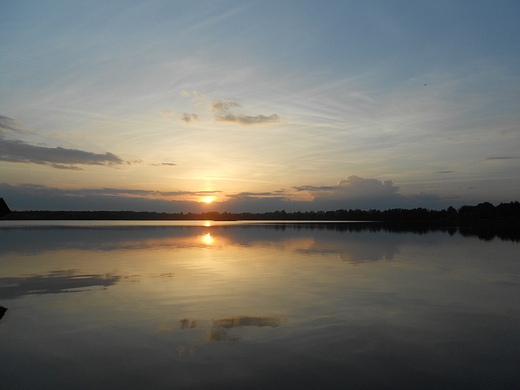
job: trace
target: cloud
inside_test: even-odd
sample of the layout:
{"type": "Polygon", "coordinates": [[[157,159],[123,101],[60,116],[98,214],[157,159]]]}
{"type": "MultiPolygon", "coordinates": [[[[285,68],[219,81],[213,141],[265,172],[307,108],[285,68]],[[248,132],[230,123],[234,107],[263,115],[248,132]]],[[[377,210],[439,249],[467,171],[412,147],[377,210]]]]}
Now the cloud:
{"type": "Polygon", "coordinates": [[[224,115],[219,115],[215,117],[216,121],[220,122],[235,123],[242,125],[268,124],[275,123],[279,123],[280,121],[278,115],[274,114],[267,116],[262,115],[252,116],[242,115],[226,114],[224,115]]]}
{"type": "Polygon", "coordinates": [[[140,196],[144,197],[149,196],[168,197],[177,196],[201,196],[212,195],[217,194],[223,191],[168,191],[146,190],[123,189],[107,188],[102,188],[100,189],[91,189],[69,190],[61,190],[65,193],[72,195],[89,195],[93,194],[98,195],[123,195],[140,196]]]}
{"type": "Polygon", "coordinates": [[[296,191],[307,191],[315,198],[311,201],[299,201],[293,199],[291,193],[284,190],[265,192],[243,192],[226,196],[226,200],[205,204],[195,199],[219,194],[223,191],[166,191],[114,188],[61,189],[30,184],[10,185],[6,183],[0,183],[0,193],[12,210],[116,210],[171,212],[203,212],[207,211],[230,212],[251,212],[256,213],[283,210],[288,212],[348,209],[377,209],[425,207],[437,209],[455,205],[462,205],[462,201],[456,197],[440,197],[434,194],[417,193],[408,197],[398,193],[399,188],[393,185],[391,181],[382,182],[376,179],[365,179],[355,176],[351,176],[332,186],[306,186],[296,187],[296,191]]]}
{"type": "Polygon", "coordinates": [[[29,163],[49,165],[58,169],[79,169],[73,166],[77,164],[84,165],[113,165],[126,164],[121,158],[114,154],[109,152],[102,154],[93,153],[75,149],[68,149],[60,147],[52,147],[35,146],[19,140],[7,140],[0,137],[0,161],[20,163],[29,163]]]}
{"type": "Polygon", "coordinates": [[[56,169],[73,170],[84,170],[83,168],[77,167],[73,165],[69,166],[64,165],[60,164],[51,164],[52,167],[56,169]]]}
{"type": "Polygon", "coordinates": [[[163,191],[151,190],[129,189],[105,188],[69,189],[60,189],[38,185],[26,184],[22,184],[17,186],[11,186],[7,185],[8,187],[20,189],[26,192],[45,195],[45,194],[73,196],[102,195],[124,195],[139,196],[143,197],[150,196],[168,197],[189,195],[190,196],[200,196],[213,195],[223,192],[221,191],[163,191]]]}
{"type": "Polygon", "coordinates": [[[384,208],[397,207],[403,202],[404,197],[398,193],[399,187],[394,186],[391,180],[382,182],[376,179],[367,179],[359,177],[355,175],[352,175],[347,178],[338,182],[337,184],[329,186],[307,186],[293,187],[298,191],[309,191],[314,197],[313,204],[322,209],[357,208],[384,208]]]}
{"type": "Polygon", "coordinates": [[[208,211],[206,205],[196,201],[184,200],[170,200],[169,197],[200,197],[218,194],[222,191],[164,191],[108,188],[63,189],[30,184],[10,185],[6,183],[0,183],[0,193],[12,210],[112,210],[119,211],[124,210],[139,211],[174,212],[197,212],[208,211]]]}
{"type": "MultiPolygon", "coordinates": [[[[20,140],[5,139],[0,132],[0,161],[19,163],[30,163],[48,165],[56,169],[79,170],[83,169],[74,165],[109,165],[130,164],[133,162],[125,162],[118,156],[112,153],[108,152],[101,154],[74,149],[68,149],[61,147],[54,147],[36,146],[20,140]]],[[[22,133],[26,131],[16,124],[16,120],[4,116],[0,116],[0,131],[13,131],[22,133]]]]}
{"type": "Polygon", "coordinates": [[[268,115],[258,115],[254,116],[234,113],[230,111],[233,108],[242,108],[242,106],[233,100],[229,99],[215,99],[210,103],[210,108],[214,113],[214,118],[216,122],[234,123],[245,126],[250,125],[270,124],[275,123],[280,123],[280,119],[278,115],[274,114],[268,115]]]}
{"type": "Polygon", "coordinates": [[[215,112],[223,112],[228,111],[230,107],[239,107],[239,108],[244,107],[234,101],[230,99],[216,99],[212,101],[210,105],[210,109],[215,112]]]}
{"type": "Polygon", "coordinates": [[[282,196],[284,192],[285,191],[275,191],[273,192],[243,192],[236,194],[227,195],[228,198],[238,200],[251,199],[256,198],[277,197],[275,198],[286,200],[286,198],[282,196]]]}
{"type": "Polygon", "coordinates": [[[191,113],[193,114],[184,113],[182,118],[180,120],[187,124],[191,123],[192,122],[197,122],[204,121],[196,114],[191,113]]]}
{"type": "Polygon", "coordinates": [[[486,161],[489,160],[512,160],[519,159],[520,157],[508,156],[505,156],[501,157],[495,157],[483,158],[482,160],[486,161]]]}
{"type": "Polygon", "coordinates": [[[441,171],[435,172],[439,174],[446,174],[455,172],[451,170],[447,170],[445,171],[441,171]]]}
{"type": "Polygon", "coordinates": [[[308,191],[315,192],[317,196],[338,196],[338,195],[351,197],[364,196],[374,196],[396,194],[400,187],[394,187],[392,181],[386,181],[382,182],[376,179],[366,179],[353,175],[352,175],[347,178],[339,181],[336,185],[328,186],[321,186],[317,187],[313,186],[309,186],[293,187],[298,191],[308,191]]]}
{"type": "Polygon", "coordinates": [[[6,116],[0,115],[0,131],[5,131],[3,132],[9,131],[13,131],[23,133],[24,131],[17,123],[18,121],[14,119],[10,118],[6,116]]]}
{"type": "Polygon", "coordinates": [[[165,163],[161,163],[149,164],[152,166],[177,166],[177,164],[176,163],[166,162],[165,163]]]}

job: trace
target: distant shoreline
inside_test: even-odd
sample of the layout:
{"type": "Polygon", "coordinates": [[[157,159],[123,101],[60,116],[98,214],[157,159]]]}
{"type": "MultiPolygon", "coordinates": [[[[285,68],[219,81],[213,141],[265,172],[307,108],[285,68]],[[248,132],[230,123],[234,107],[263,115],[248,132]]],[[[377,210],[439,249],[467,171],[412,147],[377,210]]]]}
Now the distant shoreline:
{"type": "Polygon", "coordinates": [[[285,212],[285,210],[272,212],[254,213],[205,212],[201,213],[165,213],[141,211],[56,211],[43,210],[12,211],[0,219],[1,220],[98,220],[102,221],[115,220],[148,220],[152,221],[183,220],[245,221],[263,220],[290,221],[366,221],[400,223],[421,223],[440,224],[448,226],[469,226],[498,223],[503,224],[518,225],[520,221],[520,203],[516,201],[495,206],[487,202],[481,203],[476,206],[462,206],[458,210],[452,207],[442,210],[429,210],[425,208],[376,210],[342,209],[331,211],[285,212]]]}

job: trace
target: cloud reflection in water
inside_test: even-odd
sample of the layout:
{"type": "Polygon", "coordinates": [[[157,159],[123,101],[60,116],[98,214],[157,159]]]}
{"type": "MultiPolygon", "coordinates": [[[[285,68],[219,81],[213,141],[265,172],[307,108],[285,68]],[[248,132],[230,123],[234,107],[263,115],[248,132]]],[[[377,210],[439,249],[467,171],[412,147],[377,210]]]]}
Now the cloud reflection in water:
{"type": "Polygon", "coordinates": [[[121,276],[108,274],[102,275],[82,274],[77,270],[68,270],[64,271],[52,271],[51,273],[43,275],[35,275],[16,277],[8,277],[0,278],[0,299],[11,299],[33,294],[39,295],[44,294],[48,294],[69,293],[83,291],[93,287],[101,287],[106,288],[114,285],[120,281],[121,276]]]}

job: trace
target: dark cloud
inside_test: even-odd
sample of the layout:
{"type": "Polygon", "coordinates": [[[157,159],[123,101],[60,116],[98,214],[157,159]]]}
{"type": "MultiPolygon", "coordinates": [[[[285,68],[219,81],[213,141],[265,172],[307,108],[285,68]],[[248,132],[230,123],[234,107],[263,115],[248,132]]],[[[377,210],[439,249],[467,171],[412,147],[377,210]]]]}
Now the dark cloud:
{"type": "Polygon", "coordinates": [[[335,186],[318,186],[320,187],[314,186],[300,186],[296,187],[292,187],[298,191],[332,191],[336,190],[337,187],[335,186]]]}
{"type": "Polygon", "coordinates": [[[159,191],[154,192],[163,196],[169,196],[188,195],[201,196],[208,195],[212,195],[217,194],[223,192],[221,191],[175,191],[169,192],[159,191]]]}
{"type": "Polygon", "coordinates": [[[18,121],[13,119],[6,116],[0,115],[0,131],[7,131],[24,132],[24,131],[17,123],[18,121]]]}
{"type": "Polygon", "coordinates": [[[196,114],[191,113],[193,114],[184,113],[182,118],[180,120],[187,124],[191,123],[192,122],[197,122],[204,121],[196,114]]]}
{"type": "MultiPolygon", "coordinates": [[[[143,196],[158,196],[163,197],[178,196],[182,196],[186,195],[191,196],[201,196],[212,195],[222,192],[220,191],[169,191],[143,190],[126,189],[104,188],[99,189],[90,189],[68,190],[61,190],[64,194],[76,196],[93,195],[91,194],[100,195],[120,195],[143,196]]],[[[48,187],[36,186],[43,189],[48,187]]]]}
{"type": "Polygon", "coordinates": [[[243,192],[236,194],[227,195],[228,198],[233,199],[245,199],[256,198],[273,197],[277,197],[281,199],[286,199],[280,196],[285,192],[283,191],[275,191],[273,192],[243,192]]]}
{"type": "Polygon", "coordinates": [[[239,108],[244,107],[231,99],[216,99],[211,102],[210,107],[212,111],[219,112],[223,112],[228,111],[230,107],[237,107],[239,108]]]}
{"type": "Polygon", "coordinates": [[[367,179],[352,175],[344,180],[340,180],[336,185],[318,186],[307,186],[293,187],[298,191],[309,191],[314,197],[313,203],[316,209],[330,210],[344,208],[385,208],[398,207],[402,204],[404,199],[402,195],[398,193],[399,187],[394,186],[391,180],[382,182],[376,179],[367,179]]]}
{"type": "Polygon", "coordinates": [[[141,211],[174,212],[193,212],[208,211],[204,204],[194,201],[174,201],[162,198],[173,196],[207,196],[217,194],[221,191],[172,191],[166,192],[162,191],[106,188],[96,189],[63,189],[29,184],[11,185],[4,183],[0,183],[0,193],[12,210],[118,210],[141,211]]]}
{"type": "Polygon", "coordinates": [[[265,192],[244,192],[225,196],[225,201],[218,201],[208,204],[191,200],[170,200],[169,197],[184,198],[193,198],[216,195],[222,191],[164,191],[109,188],[85,189],[61,189],[36,185],[25,184],[14,186],[7,184],[0,184],[0,193],[12,210],[118,210],[168,212],[202,212],[206,211],[231,212],[248,212],[257,213],[284,210],[288,212],[305,211],[323,211],[343,209],[379,209],[424,207],[438,210],[450,206],[462,206],[462,200],[455,196],[448,198],[426,193],[420,193],[405,196],[399,193],[399,188],[390,181],[380,181],[376,179],[366,179],[356,176],[351,176],[332,186],[299,186],[295,190],[308,192],[314,199],[310,201],[294,200],[293,196],[282,190],[265,192]]]}
{"type": "Polygon", "coordinates": [[[73,165],[69,166],[64,165],[60,164],[50,164],[53,168],[57,169],[72,170],[84,170],[84,169],[73,165]]]}
{"type": "Polygon", "coordinates": [[[321,186],[317,187],[313,186],[309,186],[293,187],[299,191],[309,191],[314,193],[318,197],[328,196],[357,197],[361,196],[365,197],[369,197],[385,195],[387,196],[396,194],[400,187],[395,187],[391,181],[386,181],[382,182],[376,179],[366,179],[353,175],[345,179],[339,181],[336,185],[330,186],[321,186]]]}
{"type": "Polygon", "coordinates": [[[445,171],[441,171],[435,172],[439,174],[446,174],[455,172],[451,170],[447,170],[445,171]]]}
{"type": "Polygon", "coordinates": [[[60,147],[45,147],[32,145],[22,141],[14,140],[7,140],[0,137],[0,161],[14,162],[19,163],[32,163],[49,165],[59,169],[75,169],[73,166],[77,164],[86,165],[116,165],[125,163],[121,158],[114,154],[109,152],[100,154],[73,149],[67,149],[60,147]],[[67,163],[68,166],[62,165],[67,163]]]}
{"type": "Polygon", "coordinates": [[[241,114],[237,114],[230,111],[231,108],[241,108],[242,106],[234,101],[229,99],[216,99],[211,102],[210,108],[214,113],[214,119],[218,122],[235,123],[241,125],[253,125],[264,124],[279,123],[280,119],[278,115],[274,114],[268,115],[259,115],[253,116],[241,114]]]}
{"type": "Polygon", "coordinates": [[[278,115],[274,114],[268,116],[262,115],[253,116],[229,114],[223,115],[216,115],[215,117],[216,121],[220,122],[235,123],[242,125],[268,124],[273,123],[279,123],[280,121],[278,115]]]}
{"type": "Polygon", "coordinates": [[[485,161],[488,160],[511,160],[520,159],[520,157],[508,156],[501,156],[497,157],[490,157],[482,159],[485,161]]]}
{"type": "MultiPolygon", "coordinates": [[[[124,161],[118,156],[109,152],[102,154],[73,149],[68,149],[61,147],[49,147],[33,145],[23,141],[17,140],[6,139],[0,135],[0,161],[19,163],[29,163],[49,165],[57,169],[82,170],[74,165],[116,165],[128,163],[124,161]]],[[[16,124],[16,120],[4,116],[0,116],[0,130],[5,131],[26,132],[16,124]]]]}
{"type": "Polygon", "coordinates": [[[149,164],[152,166],[177,166],[177,164],[175,163],[165,162],[167,163],[161,163],[149,164]]]}

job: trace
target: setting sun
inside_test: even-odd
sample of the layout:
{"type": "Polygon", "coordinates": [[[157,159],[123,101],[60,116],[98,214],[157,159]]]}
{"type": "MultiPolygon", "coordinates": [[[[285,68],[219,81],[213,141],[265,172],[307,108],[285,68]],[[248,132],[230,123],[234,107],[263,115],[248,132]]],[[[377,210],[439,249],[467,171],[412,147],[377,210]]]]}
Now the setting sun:
{"type": "Polygon", "coordinates": [[[202,202],[206,203],[210,203],[213,202],[214,198],[210,196],[206,196],[208,197],[204,197],[202,201],[202,202]]]}

